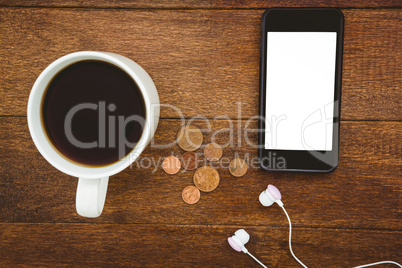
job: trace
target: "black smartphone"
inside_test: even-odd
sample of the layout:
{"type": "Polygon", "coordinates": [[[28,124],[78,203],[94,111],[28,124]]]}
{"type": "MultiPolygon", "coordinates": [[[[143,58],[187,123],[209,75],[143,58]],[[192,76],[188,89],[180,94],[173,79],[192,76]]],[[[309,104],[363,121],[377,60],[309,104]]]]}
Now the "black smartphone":
{"type": "Polygon", "coordinates": [[[262,16],[261,35],[260,81],[259,144],[258,153],[261,167],[265,170],[273,171],[332,172],[338,165],[340,111],[344,16],[341,11],[335,8],[273,8],[266,11],[262,16]]]}

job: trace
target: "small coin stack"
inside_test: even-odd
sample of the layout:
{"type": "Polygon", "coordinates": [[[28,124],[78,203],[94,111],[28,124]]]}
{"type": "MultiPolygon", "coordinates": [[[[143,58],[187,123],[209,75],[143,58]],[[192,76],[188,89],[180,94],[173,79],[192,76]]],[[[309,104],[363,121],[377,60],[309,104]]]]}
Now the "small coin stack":
{"type": "MultiPolygon", "coordinates": [[[[178,173],[181,166],[186,170],[196,170],[193,176],[193,181],[195,186],[188,186],[183,189],[182,194],[183,201],[188,204],[194,204],[198,202],[201,196],[200,191],[207,192],[211,192],[217,188],[220,181],[220,177],[218,172],[215,168],[208,166],[203,166],[198,169],[199,161],[199,156],[194,152],[201,147],[203,140],[203,135],[200,129],[193,125],[189,125],[181,128],[177,136],[177,142],[180,148],[186,151],[181,157],[181,160],[175,156],[169,156],[165,158],[162,164],[162,167],[165,172],[172,175],[178,173]]],[[[207,160],[212,162],[217,161],[222,157],[223,152],[221,146],[215,143],[208,143],[204,149],[204,155],[207,160]]],[[[236,158],[229,163],[229,170],[232,175],[236,177],[242,177],[247,171],[247,163],[242,159],[236,158]]]]}

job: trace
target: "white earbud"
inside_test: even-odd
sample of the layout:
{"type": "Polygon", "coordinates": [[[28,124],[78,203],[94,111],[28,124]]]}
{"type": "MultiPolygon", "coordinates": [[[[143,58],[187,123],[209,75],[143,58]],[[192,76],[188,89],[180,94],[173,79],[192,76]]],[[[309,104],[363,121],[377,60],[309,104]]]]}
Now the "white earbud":
{"type": "Polygon", "coordinates": [[[271,205],[275,202],[276,203],[281,207],[283,207],[283,204],[281,200],[281,194],[279,190],[274,186],[270,184],[271,185],[268,185],[267,189],[262,192],[259,197],[259,200],[263,206],[267,206],[266,207],[271,205]]]}
{"type": "Polygon", "coordinates": [[[235,250],[239,252],[241,252],[241,251],[247,254],[251,257],[258,263],[263,267],[266,268],[268,268],[262,263],[247,250],[244,245],[249,241],[250,237],[250,235],[243,229],[238,229],[233,236],[228,238],[228,241],[231,247],[235,250]]]}
{"type": "MultiPolygon", "coordinates": [[[[268,185],[267,189],[262,192],[259,197],[261,204],[266,207],[276,203],[281,207],[285,214],[288,220],[289,224],[289,248],[292,255],[297,262],[303,267],[307,268],[307,266],[298,259],[293,252],[291,242],[292,227],[290,218],[281,200],[281,193],[276,187],[272,185],[268,185]]],[[[233,236],[228,238],[228,242],[233,249],[239,252],[243,252],[247,254],[263,267],[268,268],[255,257],[246,249],[244,245],[249,241],[250,237],[248,233],[243,229],[238,229],[233,236]]],[[[380,262],[372,263],[360,266],[353,267],[355,268],[361,268],[375,265],[388,263],[397,265],[402,268],[402,265],[393,261],[382,261],[380,262]]]]}
{"type": "Polygon", "coordinates": [[[244,245],[249,241],[250,237],[250,235],[243,229],[238,229],[233,236],[228,238],[228,241],[231,247],[235,250],[239,252],[242,251],[245,253],[249,252],[248,251],[245,247],[244,245]]]}

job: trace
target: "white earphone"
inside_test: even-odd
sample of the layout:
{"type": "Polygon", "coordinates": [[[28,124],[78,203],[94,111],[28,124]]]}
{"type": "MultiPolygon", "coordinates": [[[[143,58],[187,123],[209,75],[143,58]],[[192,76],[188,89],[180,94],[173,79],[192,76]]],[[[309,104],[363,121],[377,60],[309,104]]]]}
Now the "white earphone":
{"type": "MultiPolygon", "coordinates": [[[[289,248],[291,253],[295,260],[299,262],[299,264],[305,268],[308,267],[305,265],[294,255],[291,244],[291,233],[292,229],[290,217],[284,207],[284,205],[281,200],[282,197],[280,191],[274,186],[270,184],[267,189],[262,192],[259,197],[259,200],[262,205],[266,207],[271,206],[273,203],[277,203],[281,207],[285,214],[288,220],[289,224],[289,248]]],[[[229,245],[235,250],[239,252],[244,252],[250,256],[258,263],[263,267],[268,268],[263,264],[258,259],[248,252],[244,245],[249,241],[250,235],[243,229],[238,229],[233,236],[228,238],[229,245]]],[[[390,261],[382,261],[380,262],[372,263],[364,265],[353,267],[356,268],[361,268],[375,265],[388,263],[397,265],[402,268],[402,265],[396,262],[390,261]]]]}
{"type": "Polygon", "coordinates": [[[268,185],[267,189],[262,192],[259,197],[259,200],[263,206],[267,207],[272,205],[274,202],[278,204],[281,207],[283,207],[283,204],[281,200],[281,194],[279,190],[274,186],[270,184],[271,185],[268,185]]]}
{"type": "Polygon", "coordinates": [[[233,236],[228,238],[228,241],[231,247],[235,250],[239,252],[242,251],[245,253],[249,252],[248,251],[245,247],[244,245],[249,241],[250,237],[250,235],[243,229],[238,229],[233,236]]]}
{"type": "MultiPolygon", "coordinates": [[[[235,250],[239,252],[244,252],[250,256],[263,267],[267,267],[262,263],[247,250],[244,245],[249,241],[250,235],[243,229],[237,230],[233,236],[228,238],[229,245],[235,250]]],[[[281,200],[281,193],[276,187],[272,185],[268,185],[267,189],[260,194],[259,199],[262,205],[266,207],[271,205],[276,202],[280,207],[283,207],[283,204],[281,200]]]]}
{"type": "Polygon", "coordinates": [[[241,251],[249,255],[250,256],[263,267],[268,268],[250,253],[248,251],[245,247],[244,245],[249,241],[250,237],[250,235],[243,229],[238,229],[233,236],[228,238],[229,245],[235,250],[239,252],[241,252],[241,251]]]}

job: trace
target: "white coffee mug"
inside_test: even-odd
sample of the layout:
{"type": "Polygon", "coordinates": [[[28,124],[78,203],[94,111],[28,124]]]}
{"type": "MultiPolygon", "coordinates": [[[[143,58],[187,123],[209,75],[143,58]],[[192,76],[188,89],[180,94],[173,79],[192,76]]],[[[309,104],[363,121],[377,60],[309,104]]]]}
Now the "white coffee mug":
{"type": "Polygon", "coordinates": [[[141,154],[152,138],[158,125],[160,108],[159,101],[159,97],[155,86],[151,78],[143,68],[129,58],[117,54],[106,52],[84,51],[66,55],[58,59],[49,65],[39,76],[33,86],[29,99],[27,113],[29,130],[35,145],[46,160],[57,169],[69,175],[79,177],[76,198],[76,209],[78,214],[85,217],[99,217],[104,207],[109,177],[121,171],[126,168],[141,154]],[[125,71],[135,82],[139,88],[145,104],[146,117],[142,135],[137,144],[125,158],[108,165],[97,167],[86,166],[77,164],[65,157],[53,147],[49,139],[43,126],[42,111],[42,101],[46,92],[47,87],[52,80],[61,70],[74,63],[85,60],[96,60],[110,63],[125,71]]]}

